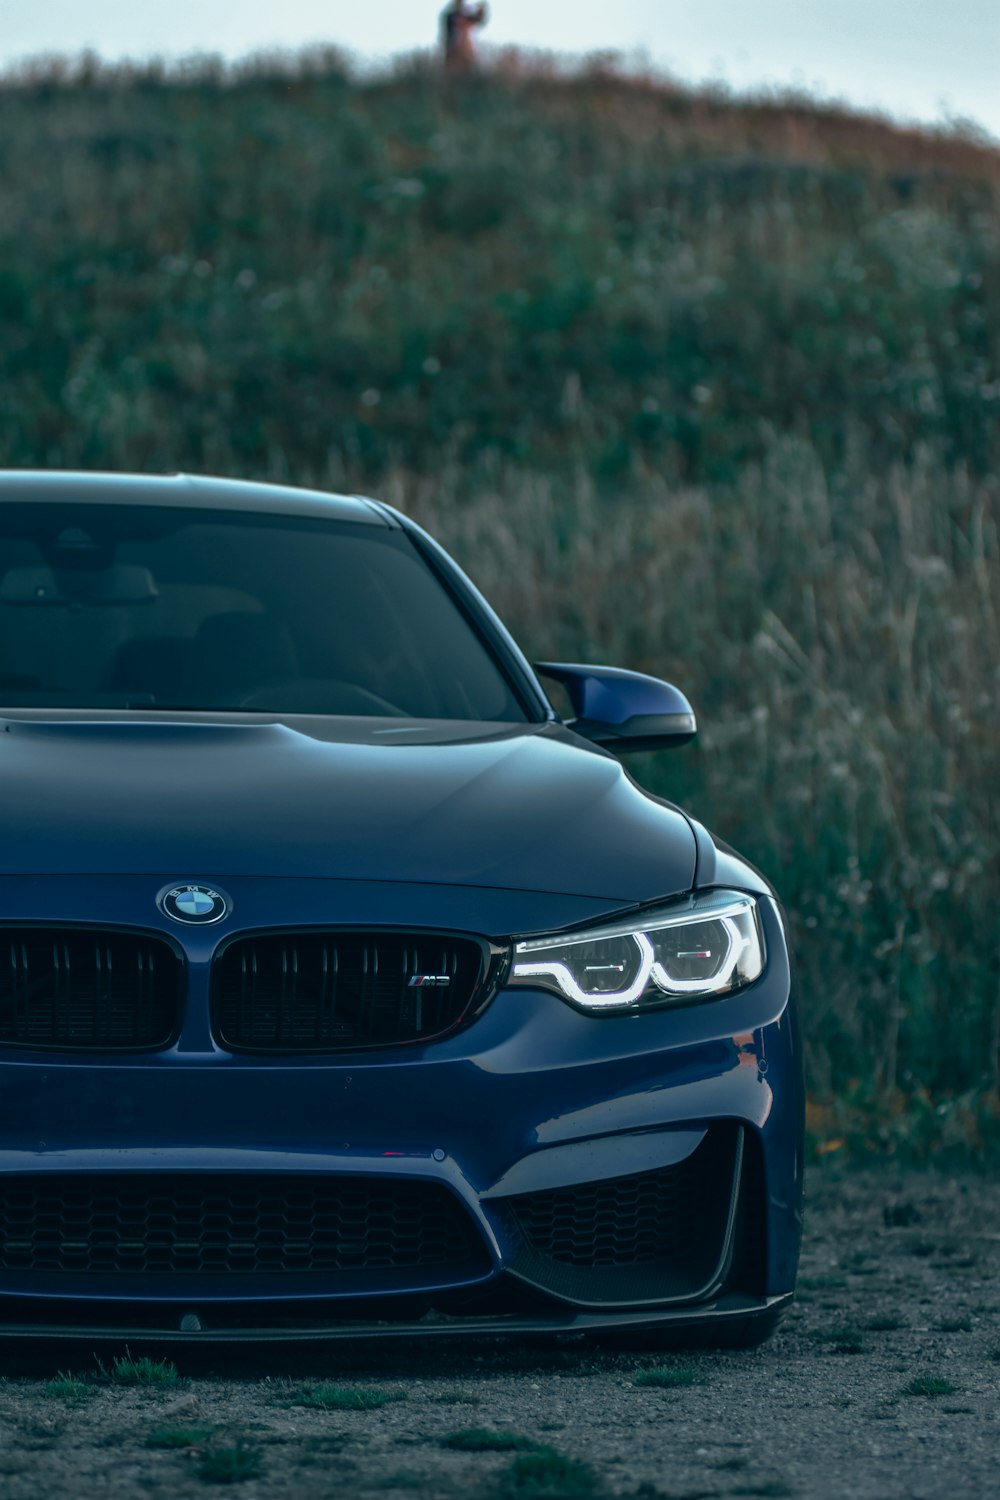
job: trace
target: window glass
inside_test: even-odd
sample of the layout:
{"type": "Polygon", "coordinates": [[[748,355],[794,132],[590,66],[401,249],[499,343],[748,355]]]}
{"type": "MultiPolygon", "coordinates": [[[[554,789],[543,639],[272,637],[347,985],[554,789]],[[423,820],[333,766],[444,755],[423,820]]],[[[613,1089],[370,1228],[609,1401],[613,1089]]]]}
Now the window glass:
{"type": "Polygon", "coordinates": [[[0,505],[0,705],[15,706],[167,708],[515,721],[525,718],[501,670],[461,611],[404,533],[351,522],[119,505],[46,505],[0,505]]]}

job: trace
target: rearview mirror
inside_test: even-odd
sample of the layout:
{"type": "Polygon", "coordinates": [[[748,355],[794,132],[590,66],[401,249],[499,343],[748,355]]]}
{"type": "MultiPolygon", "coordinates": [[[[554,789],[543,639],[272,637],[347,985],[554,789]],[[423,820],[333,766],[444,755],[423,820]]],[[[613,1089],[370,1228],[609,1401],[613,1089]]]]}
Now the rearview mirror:
{"type": "Polygon", "coordinates": [[[0,602],[7,605],[61,607],[138,605],[154,602],[158,596],[155,580],[149,569],[142,566],[121,564],[97,569],[54,569],[47,567],[15,567],[8,569],[0,583],[0,602]]]}
{"type": "Polygon", "coordinates": [[[618,751],[673,748],[688,743],[697,733],[695,714],[686,697],[673,685],[643,674],[602,666],[542,662],[534,664],[536,672],[564,684],[576,716],[567,726],[596,744],[618,751]]]}

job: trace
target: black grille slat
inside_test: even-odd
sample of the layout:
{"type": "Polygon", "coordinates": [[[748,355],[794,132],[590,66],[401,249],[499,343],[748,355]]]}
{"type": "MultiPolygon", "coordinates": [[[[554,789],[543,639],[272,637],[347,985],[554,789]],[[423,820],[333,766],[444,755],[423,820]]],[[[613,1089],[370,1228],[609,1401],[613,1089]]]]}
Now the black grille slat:
{"type": "Polygon", "coordinates": [[[463,1020],[482,984],[485,951],[475,939],[392,932],[364,933],[314,932],[264,933],[237,939],[225,947],[212,966],[213,1024],[218,1041],[230,1050],[267,1053],[326,1052],[402,1045],[430,1040],[455,1028],[463,1020]],[[445,976],[447,984],[413,986],[414,977],[445,976]]]}
{"type": "Polygon", "coordinates": [[[155,936],[124,932],[32,927],[0,929],[0,952],[6,951],[6,961],[0,968],[0,1045],[46,1050],[83,1051],[153,1050],[170,1044],[179,1024],[183,963],[172,947],[155,936]]]}
{"type": "Polygon", "coordinates": [[[253,1273],[468,1269],[484,1259],[483,1243],[468,1213],[450,1191],[438,1183],[367,1178],[191,1176],[172,1174],[157,1179],[101,1176],[41,1176],[10,1181],[0,1191],[0,1271],[132,1273],[253,1273]]]}

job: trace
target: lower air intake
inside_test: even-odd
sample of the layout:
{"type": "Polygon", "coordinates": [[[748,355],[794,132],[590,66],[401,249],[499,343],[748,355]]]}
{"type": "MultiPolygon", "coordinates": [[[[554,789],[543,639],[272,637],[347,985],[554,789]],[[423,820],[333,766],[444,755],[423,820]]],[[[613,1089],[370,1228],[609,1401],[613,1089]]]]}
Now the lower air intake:
{"type": "Polygon", "coordinates": [[[0,1187],[0,1270],[66,1273],[160,1274],[369,1272],[466,1270],[485,1256],[482,1241],[471,1218],[456,1197],[441,1184],[419,1181],[282,1176],[192,1175],[169,1174],[68,1176],[47,1175],[10,1179],[0,1187]]]}
{"type": "Polygon", "coordinates": [[[708,1296],[725,1273],[729,1257],[744,1138],[740,1127],[712,1126],[695,1152],[681,1163],[655,1171],[497,1200],[520,1246],[511,1266],[519,1276],[560,1297],[589,1307],[692,1300],[708,1296]]]}

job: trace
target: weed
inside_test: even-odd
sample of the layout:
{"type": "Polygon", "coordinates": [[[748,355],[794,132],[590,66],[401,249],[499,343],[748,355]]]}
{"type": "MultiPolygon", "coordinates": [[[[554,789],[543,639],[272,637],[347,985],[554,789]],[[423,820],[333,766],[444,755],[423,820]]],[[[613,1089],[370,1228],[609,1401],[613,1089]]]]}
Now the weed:
{"type": "Polygon", "coordinates": [[[76,1376],[71,1373],[59,1371],[57,1376],[46,1383],[45,1390],[47,1395],[68,1402],[79,1402],[95,1392],[94,1381],[86,1376],[76,1376]]]}
{"type": "Polygon", "coordinates": [[[733,1496],[764,1497],[790,1497],[799,1493],[797,1489],[786,1481],[781,1479],[771,1479],[736,1487],[729,1492],[733,1496]]]}
{"type": "Polygon", "coordinates": [[[902,1394],[913,1397],[926,1397],[935,1398],[957,1393],[957,1388],[948,1378],[930,1375],[921,1375],[912,1378],[903,1389],[902,1394]]]}
{"type": "Polygon", "coordinates": [[[878,1333],[900,1331],[908,1326],[906,1319],[897,1314],[890,1314],[877,1315],[866,1322],[864,1326],[865,1331],[878,1333]]]}
{"type": "Polygon", "coordinates": [[[883,1205],[883,1219],[886,1227],[911,1227],[921,1221],[923,1216],[920,1210],[913,1202],[906,1200],[901,1200],[894,1203],[883,1205]]]}
{"type": "Polygon", "coordinates": [[[532,1500],[588,1500],[595,1495],[597,1489],[595,1475],[585,1463],[564,1456],[552,1449],[542,1448],[535,1452],[525,1454],[515,1459],[501,1480],[500,1495],[507,1497],[528,1497],[532,1500]]]}
{"type": "Polygon", "coordinates": [[[947,1333],[967,1333],[972,1331],[971,1317],[964,1315],[941,1319],[935,1326],[937,1331],[947,1333]]]}
{"type": "Polygon", "coordinates": [[[203,1455],[198,1469],[199,1477],[209,1483],[227,1484],[243,1482],[260,1474],[262,1467],[262,1456],[258,1450],[239,1440],[233,1446],[211,1449],[203,1455]]]}
{"type": "Polygon", "coordinates": [[[863,1335],[859,1330],[849,1327],[843,1327],[817,1333],[816,1338],[827,1345],[833,1353],[847,1355],[859,1355],[867,1351],[863,1335]]]}
{"type": "Polygon", "coordinates": [[[912,1242],[909,1247],[910,1254],[917,1258],[928,1259],[938,1253],[938,1246],[934,1241],[926,1239],[919,1239],[912,1242]]]}
{"type": "Polygon", "coordinates": [[[445,1436],[441,1441],[443,1447],[462,1452],[484,1452],[525,1451],[533,1449],[539,1446],[530,1438],[510,1431],[480,1428],[458,1430],[445,1436]]]}
{"type": "Polygon", "coordinates": [[[332,1411],[369,1411],[378,1409],[392,1403],[405,1399],[405,1392],[368,1387],[341,1387],[323,1384],[303,1388],[293,1403],[304,1407],[332,1411]]]}
{"type": "Polygon", "coordinates": [[[168,1428],[155,1429],[149,1433],[145,1441],[145,1447],[156,1449],[189,1449],[201,1447],[211,1435],[212,1428],[168,1428]]]}
{"type": "Polygon", "coordinates": [[[637,1371],[633,1377],[633,1384],[640,1387],[663,1389],[678,1389],[691,1387],[704,1383],[698,1372],[688,1367],[662,1366],[637,1371]]]}
{"type": "Polygon", "coordinates": [[[478,1406],[482,1399],[473,1393],[459,1390],[446,1391],[433,1395],[430,1399],[434,1404],[478,1406]]]}
{"type": "Polygon", "coordinates": [[[98,1360],[98,1367],[102,1376],[112,1384],[122,1386],[136,1386],[157,1389],[168,1389],[177,1386],[180,1379],[176,1366],[171,1361],[151,1359],[145,1356],[135,1359],[126,1351],[125,1355],[116,1357],[109,1370],[98,1360]]]}

